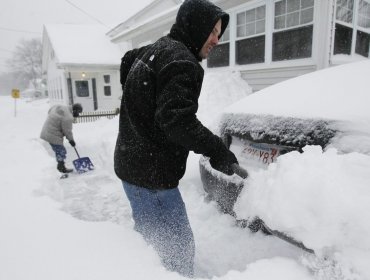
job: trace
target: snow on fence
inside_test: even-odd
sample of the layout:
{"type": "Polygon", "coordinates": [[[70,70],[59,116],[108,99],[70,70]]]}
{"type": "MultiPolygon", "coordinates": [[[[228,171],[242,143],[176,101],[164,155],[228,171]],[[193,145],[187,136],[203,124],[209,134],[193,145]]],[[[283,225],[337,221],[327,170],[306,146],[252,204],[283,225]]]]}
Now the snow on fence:
{"type": "Polygon", "coordinates": [[[117,108],[113,110],[100,111],[88,112],[82,112],[78,117],[74,119],[74,123],[81,123],[92,122],[97,120],[103,117],[105,117],[109,119],[112,119],[118,115],[120,111],[119,108],[117,108]]]}

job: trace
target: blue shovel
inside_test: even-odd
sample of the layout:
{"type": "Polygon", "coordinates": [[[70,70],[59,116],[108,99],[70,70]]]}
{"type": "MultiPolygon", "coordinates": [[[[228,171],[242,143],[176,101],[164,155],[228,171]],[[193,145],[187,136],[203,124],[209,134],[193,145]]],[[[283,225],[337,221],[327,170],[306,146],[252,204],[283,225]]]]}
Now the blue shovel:
{"type": "Polygon", "coordinates": [[[78,153],[76,147],[74,147],[75,150],[78,157],[79,158],[75,160],[74,159],[73,164],[75,168],[78,173],[83,173],[94,169],[94,166],[89,158],[90,157],[85,157],[81,158],[78,153]]]}

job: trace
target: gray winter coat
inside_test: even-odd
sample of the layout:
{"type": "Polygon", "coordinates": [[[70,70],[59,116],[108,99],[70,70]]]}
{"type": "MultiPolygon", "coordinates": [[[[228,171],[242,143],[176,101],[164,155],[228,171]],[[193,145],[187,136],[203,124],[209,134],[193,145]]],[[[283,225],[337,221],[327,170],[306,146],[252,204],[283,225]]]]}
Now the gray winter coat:
{"type": "Polygon", "coordinates": [[[70,141],[73,140],[72,125],[74,119],[72,113],[72,107],[63,105],[55,105],[49,109],[48,114],[47,120],[45,122],[41,132],[40,138],[52,144],[63,145],[63,137],[65,136],[69,142],[70,141]]]}

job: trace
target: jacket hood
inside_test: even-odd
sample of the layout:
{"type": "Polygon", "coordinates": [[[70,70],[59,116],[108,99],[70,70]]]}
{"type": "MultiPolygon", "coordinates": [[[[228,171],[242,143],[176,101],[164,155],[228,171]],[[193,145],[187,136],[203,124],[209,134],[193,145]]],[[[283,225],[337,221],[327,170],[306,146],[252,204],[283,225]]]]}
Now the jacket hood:
{"type": "Polygon", "coordinates": [[[229,22],[229,15],[223,11],[223,10],[207,0],[185,0],[183,4],[181,5],[177,14],[176,21],[172,27],[169,36],[176,40],[180,41],[186,45],[199,61],[203,59],[199,56],[199,52],[209,36],[218,20],[221,19],[222,23],[221,28],[221,32],[219,38],[222,36],[229,22]]]}

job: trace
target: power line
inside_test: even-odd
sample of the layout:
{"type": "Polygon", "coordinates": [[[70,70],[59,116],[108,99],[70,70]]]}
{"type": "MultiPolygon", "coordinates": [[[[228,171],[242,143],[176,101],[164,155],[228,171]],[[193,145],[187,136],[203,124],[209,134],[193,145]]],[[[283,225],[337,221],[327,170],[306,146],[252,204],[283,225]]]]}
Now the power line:
{"type": "Polygon", "coordinates": [[[109,29],[113,29],[112,28],[108,26],[95,17],[90,14],[81,8],[75,5],[75,4],[68,0],[64,0],[68,3],[89,17],[93,19],[102,25],[109,29]]]}
{"type": "Polygon", "coordinates": [[[4,27],[0,27],[0,31],[1,30],[12,32],[22,33],[35,34],[41,35],[41,33],[40,32],[26,31],[28,30],[13,29],[4,27]]]}

